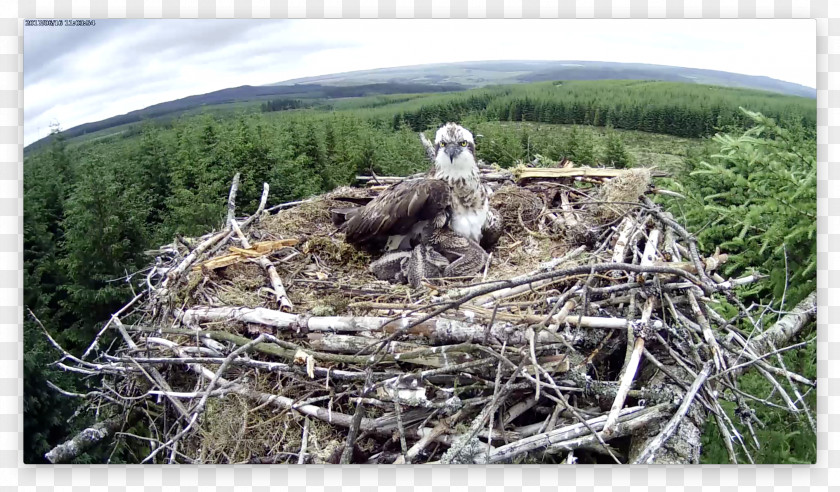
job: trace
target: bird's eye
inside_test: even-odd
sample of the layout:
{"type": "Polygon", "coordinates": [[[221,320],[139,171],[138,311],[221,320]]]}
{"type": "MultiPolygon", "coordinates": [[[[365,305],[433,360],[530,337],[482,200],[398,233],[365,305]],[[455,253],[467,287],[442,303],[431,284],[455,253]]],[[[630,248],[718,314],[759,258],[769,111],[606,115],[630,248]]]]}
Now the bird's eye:
{"type": "Polygon", "coordinates": [[[462,147],[466,147],[467,145],[467,141],[461,141],[460,144],[462,147]]]}
{"type": "Polygon", "coordinates": [[[439,144],[440,147],[443,148],[445,147],[445,143],[441,141],[439,144]]]}

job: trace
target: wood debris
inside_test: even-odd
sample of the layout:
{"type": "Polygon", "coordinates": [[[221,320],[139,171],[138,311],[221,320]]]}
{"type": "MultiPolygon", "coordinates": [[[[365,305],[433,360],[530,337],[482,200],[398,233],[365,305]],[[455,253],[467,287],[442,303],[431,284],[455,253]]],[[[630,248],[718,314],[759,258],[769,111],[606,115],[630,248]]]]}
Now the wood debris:
{"type": "MultiPolygon", "coordinates": [[[[113,316],[81,358],[63,351],[57,367],[87,376],[100,376],[98,386],[82,397],[101,410],[100,438],[147,450],[137,461],[195,463],[561,463],[697,462],[700,427],[710,415],[732,439],[730,449],[750,447],[722,410],[721,398],[733,399],[748,417],[750,403],[738,387],[737,375],[756,367],[765,377],[810,389],[813,382],[776,365],[773,357],[813,318],[816,296],[810,296],[768,331],[753,337],[741,332],[709,306],[724,299],[737,305],[736,287],[761,280],[760,274],[724,279],[725,252],[701,257],[692,236],[661,208],[643,196],[623,197],[620,209],[601,199],[600,186],[633,171],[576,167],[568,162],[556,168],[519,167],[511,171],[484,166],[481,174],[504,204],[506,231],[486,272],[475,279],[437,279],[416,290],[375,280],[367,270],[372,256],[344,243],[330,221],[330,208],[366,201],[380,188],[406,178],[361,176],[368,188],[342,188],[323,196],[266,209],[267,184],[258,211],[243,220],[235,220],[233,206],[238,180],[232,185],[227,227],[197,240],[195,248],[167,247],[156,250],[156,266],[145,281],[146,292],[113,316]],[[142,445],[113,425],[129,413],[151,432],[142,445]]],[[[54,462],[65,462],[94,441],[78,436],[46,455],[54,462]]],[[[799,398],[787,398],[791,412],[807,412],[799,398]]],[[[639,193],[652,191],[646,182],[639,193]]]]}

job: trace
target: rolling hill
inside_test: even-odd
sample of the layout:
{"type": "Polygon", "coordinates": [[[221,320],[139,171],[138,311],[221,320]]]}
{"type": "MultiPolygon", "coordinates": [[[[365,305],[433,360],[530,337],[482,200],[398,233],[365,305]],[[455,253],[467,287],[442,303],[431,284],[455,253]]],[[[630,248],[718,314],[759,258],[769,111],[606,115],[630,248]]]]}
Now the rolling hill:
{"type": "MultiPolygon", "coordinates": [[[[658,65],[583,61],[478,61],[470,62],[409,66],[331,74],[294,79],[263,86],[245,86],[230,88],[161,103],[142,109],[64,130],[64,136],[69,139],[116,127],[149,119],[172,118],[184,113],[205,107],[236,103],[259,102],[274,98],[331,99],[397,94],[412,94],[452,92],[491,85],[520,84],[554,80],[580,81],[613,80],[649,80],[710,85],[761,90],[787,95],[816,98],[816,89],[767,77],[752,76],[727,72],[658,65]]],[[[48,136],[31,144],[24,149],[27,153],[48,144],[52,138],[48,136]]]]}
{"type": "Polygon", "coordinates": [[[382,83],[458,84],[470,87],[476,87],[493,84],[510,84],[554,80],[654,80],[715,85],[763,90],[785,94],[812,98],[816,98],[816,89],[763,76],[753,76],[721,71],[648,64],[583,61],[534,61],[483,61],[409,66],[340,73],[294,79],[281,82],[274,85],[315,84],[341,86],[382,83]]]}

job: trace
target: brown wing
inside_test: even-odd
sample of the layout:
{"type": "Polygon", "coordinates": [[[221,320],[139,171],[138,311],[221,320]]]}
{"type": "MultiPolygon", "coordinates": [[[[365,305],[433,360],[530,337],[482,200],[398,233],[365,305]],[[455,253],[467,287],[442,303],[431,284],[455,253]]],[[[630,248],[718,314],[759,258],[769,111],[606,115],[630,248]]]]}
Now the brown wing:
{"type": "Polygon", "coordinates": [[[433,219],[450,205],[450,187],[445,181],[424,178],[403,181],[385,190],[357,213],[349,218],[344,229],[347,241],[355,244],[364,243],[380,237],[408,233],[417,222],[433,219]]]}
{"type": "Polygon", "coordinates": [[[488,251],[494,248],[498,242],[503,232],[504,226],[503,219],[500,213],[495,209],[491,207],[488,211],[486,220],[482,227],[481,246],[488,251]]]}

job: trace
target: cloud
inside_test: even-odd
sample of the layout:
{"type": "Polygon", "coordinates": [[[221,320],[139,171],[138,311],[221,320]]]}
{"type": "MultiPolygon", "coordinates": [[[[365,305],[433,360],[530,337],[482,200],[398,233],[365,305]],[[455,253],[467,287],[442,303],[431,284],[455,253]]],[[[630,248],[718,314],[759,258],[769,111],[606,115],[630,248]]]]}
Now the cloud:
{"type": "Polygon", "coordinates": [[[336,19],[306,20],[229,20],[97,20],[95,27],[24,27],[24,139],[27,144],[46,135],[51,121],[58,121],[64,128],[121,114],[157,103],[234,86],[267,84],[300,77],[395,66],[465,61],[522,59],[615,61],[684,66],[762,75],[815,87],[815,28],[812,20],[487,20],[483,19],[363,20],[336,19]]]}

